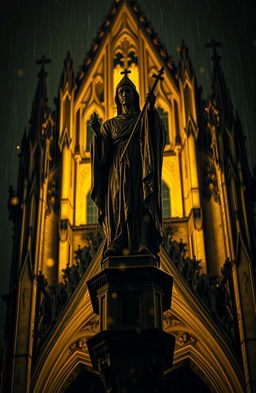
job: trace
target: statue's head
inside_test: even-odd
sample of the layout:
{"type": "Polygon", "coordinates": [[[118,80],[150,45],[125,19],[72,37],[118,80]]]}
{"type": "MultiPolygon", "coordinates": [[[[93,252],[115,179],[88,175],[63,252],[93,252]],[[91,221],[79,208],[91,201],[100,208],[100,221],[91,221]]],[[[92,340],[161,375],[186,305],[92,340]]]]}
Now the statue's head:
{"type": "Polygon", "coordinates": [[[117,115],[122,114],[122,106],[125,105],[129,105],[133,106],[135,112],[140,112],[139,99],[139,95],[137,91],[136,92],[136,87],[130,79],[126,76],[124,76],[117,86],[116,89],[115,101],[117,106],[117,115]]]}

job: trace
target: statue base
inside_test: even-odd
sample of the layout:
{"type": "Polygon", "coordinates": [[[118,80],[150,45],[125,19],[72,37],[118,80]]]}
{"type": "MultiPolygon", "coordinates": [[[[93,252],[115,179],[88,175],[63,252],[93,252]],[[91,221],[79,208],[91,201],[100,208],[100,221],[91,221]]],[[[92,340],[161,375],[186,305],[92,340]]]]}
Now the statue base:
{"type": "Polygon", "coordinates": [[[100,372],[108,391],[114,393],[146,393],[158,391],[164,371],[172,366],[175,341],[174,337],[162,331],[162,313],[170,308],[173,280],[171,276],[158,268],[156,259],[147,255],[136,255],[121,257],[109,257],[102,261],[102,271],[87,282],[94,312],[100,315],[100,333],[89,339],[87,343],[92,363],[94,369],[100,372]]]}

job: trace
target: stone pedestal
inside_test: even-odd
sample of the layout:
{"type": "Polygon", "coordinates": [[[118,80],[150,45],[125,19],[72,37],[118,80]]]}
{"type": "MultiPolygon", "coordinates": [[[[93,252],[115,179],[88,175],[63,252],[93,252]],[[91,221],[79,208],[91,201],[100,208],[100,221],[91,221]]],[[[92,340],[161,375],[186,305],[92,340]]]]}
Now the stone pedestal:
{"type": "Polygon", "coordinates": [[[105,382],[107,390],[114,393],[128,393],[157,392],[161,383],[163,372],[172,366],[174,347],[174,337],[162,331],[162,313],[170,308],[173,278],[159,269],[154,258],[143,256],[110,257],[102,262],[102,271],[88,282],[88,286],[94,312],[100,315],[100,333],[91,338],[87,341],[89,352],[94,369],[100,372],[105,382]]]}

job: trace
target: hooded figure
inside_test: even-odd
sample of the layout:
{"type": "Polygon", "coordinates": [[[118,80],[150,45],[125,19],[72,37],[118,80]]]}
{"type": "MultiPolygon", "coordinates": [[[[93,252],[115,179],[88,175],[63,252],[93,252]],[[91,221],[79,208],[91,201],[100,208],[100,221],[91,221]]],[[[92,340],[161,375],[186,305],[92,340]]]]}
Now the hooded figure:
{"type": "Polygon", "coordinates": [[[105,122],[100,130],[95,118],[90,122],[94,133],[91,144],[92,184],[92,198],[99,210],[98,220],[103,229],[106,239],[104,257],[113,255],[148,254],[158,258],[159,247],[162,239],[161,229],[162,219],[161,186],[161,177],[163,154],[165,143],[165,130],[162,122],[157,112],[154,108],[155,96],[148,94],[146,99],[148,103],[147,108],[142,118],[135,136],[132,140],[124,156],[124,160],[120,163],[120,158],[138,117],[140,113],[139,102],[139,97],[135,86],[126,75],[117,86],[115,100],[117,107],[117,116],[105,122]]]}

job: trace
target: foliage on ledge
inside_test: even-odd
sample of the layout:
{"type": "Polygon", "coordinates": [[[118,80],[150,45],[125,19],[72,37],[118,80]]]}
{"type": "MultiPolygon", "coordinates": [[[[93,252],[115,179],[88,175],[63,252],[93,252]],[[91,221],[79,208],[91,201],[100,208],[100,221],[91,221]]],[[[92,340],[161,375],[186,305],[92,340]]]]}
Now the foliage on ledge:
{"type": "Polygon", "coordinates": [[[236,330],[237,318],[237,312],[235,306],[235,299],[232,272],[232,265],[229,259],[226,260],[221,271],[221,276],[200,273],[201,268],[200,263],[195,257],[192,259],[186,256],[187,252],[186,243],[183,242],[182,239],[178,242],[172,238],[172,230],[170,226],[164,227],[164,239],[162,245],[165,249],[170,259],[182,275],[190,287],[198,296],[210,313],[216,323],[224,329],[231,339],[235,342],[237,334],[236,330]]]}
{"type": "MultiPolygon", "coordinates": [[[[228,259],[224,264],[221,277],[200,273],[200,262],[194,258],[192,259],[186,256],[187,252],[186,245],[182,239],[178,242],[172,238],[172,228],[168,225],[164,227],[164,236],[163,245],[170,259],[182,275],[190,287],[198,296],[212,316],[216,323],[224,329],[234,343],[237,341],[237,316],[235,304],[231,262],[228,259]]],[[[63,271],[63,281],[49,287],[47,280],[41,272],[37,279],[38,283],[37,300],[34,341],[34,358],[36,357],[45,339],[53,328],[59,315],[74,292],[100,246],[103,240],[103,234],[99,226],[95,226],[95,228],[89,228],[86,232],[84,248],[79,246],[75,253],[75,263],[66,267],[63,271]]]]}

